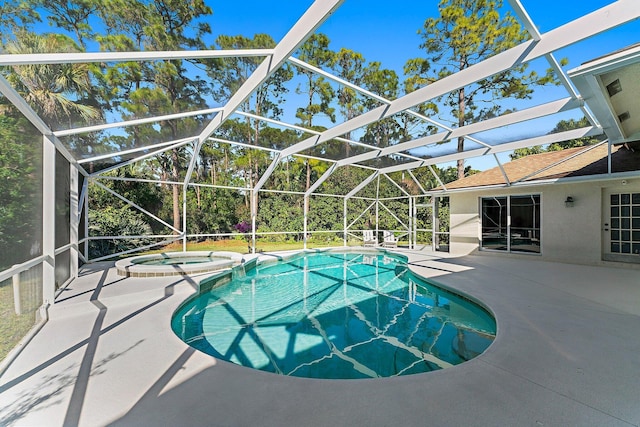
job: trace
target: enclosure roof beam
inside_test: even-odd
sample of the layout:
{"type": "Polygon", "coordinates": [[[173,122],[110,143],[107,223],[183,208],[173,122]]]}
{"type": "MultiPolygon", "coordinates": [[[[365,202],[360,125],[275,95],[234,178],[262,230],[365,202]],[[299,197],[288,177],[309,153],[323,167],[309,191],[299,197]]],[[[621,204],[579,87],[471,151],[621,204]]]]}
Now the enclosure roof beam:
{"type": "MultiPolygon", "coordinates": [[[[265,59],[255,70],[232,96],[224,107],[223,111],[217,114],[199,135],[197,144],[186,175],[184,185],[188,184],[194,169],[199,151],[202,145],[222,123],[228,119],[252,93],[272,75],[287,59],[345,0],[326,0],[324,1],[315,1],[274,48],[272,55],[265,59]]],[[[263,184],[266,180],[264,176],[260,180],[263,184]]],[[[272,173],[274,168],[270,168],[272,173]]]]}
{"type": "Polygon", "coordinates": [[[457,138],[468,134],[481,132],[501,127],[568,110],[579,107],[583,101],[577,100],[568,97],[562,99],[500,116],[480,122],[474,123],[457,128],[449,132],[443,132],[390,146],[372,153],[365,153],[347,158],[343,159],[339,161],[340,165],[345,165],[363,161],[378,157],[396,153],[402,150],[408,150],[457,138]]]}
{"type": "Polygon", "coordinates": [[[269,118],[246,112],[240,110],[236,110],[235,114],[251,118],[268,123],[303,132],[307,132],[313,134],[319,134],[322,132],[316,130],[308,129],[302,126],[292,124],[269,118]]]}
{"type": "MultiPolygon", "coordinates": [[[[305,128],[301,126],[287,123],[250,113],[237,110],[235,114],[251,118],[284,127],[315,135],[321,135],[321,131],[305,128]]],[[[334,138],[334,139],[334,140],[350,144],[368,149],[376,152],[380,149],[372,145],[340,137],[334,138]]],[[[415,160],[420,160],[418,157],[402,153],[398,154],[403,157],[415,160]]],[[[303,157],[302,155],[296,154],[297,155],[303,157]]],[[[327,159],[320,159],[325,160],[330,161],[327,159]]]]}
{"type": "Polygon", "coordinates": [[[568,161],[602,145],[603,144],[608,143],[608,139],[599,143],[589,146],[585,149],[577,152],[572,155],[537,170],[518,179],[514,183],[522,182],[536,175],[568,161]]]}
{"type": "Polygon", "coordinates": [[[50,53],[18,54],[0,54],[0,65],[5,66],[35,65],[54,64],[85,63],[120,62],[166,60],[179,60],[217,58],[226,57],[256,57],[272,56],[274,49],[235,49],[231,50],[215,50],[151,51],[107,52],[50,53]]]}
{"type": "Polygon", "coordinates": [[[278,153],[281,151],[276,149],[255,145],[233,141],[215,137],[209,137],[208,140],[216,142],[224,143],[230,145],[253,149],[260,151],[266,151],[274,153],[278,153]]]}
{"type": "Polygon", "coordinates": [[[427,165],[427,167],[428,169],[438,182],[441,187],[446,190],[446,186],[438,175],[433,168],[432,165],[427,165]]]}
{"type": "MultiPolygon", "coordinates": [[[[391,104],[392,101],[345,80],[294,57],[290,57],[289,61],[300,67],[324,77],[353,90],[387,105],[391,104]]],[[[404,111],[409,115],[410,115],[440,128],[451,131],[452,128],[444,124],[429,117],[412,110],[408,109],[404,111]]],[[[474,137],[468,137],[466,138],[481,145],[490,146],[474,137]]]]}
{"type": "MultiPolygon", "coordinates": [[[[541,40],[541,35],[528,13],[519,0],[508,0],[518,17],[534,40],[541,40]]],[[[566,74],[555,57],[552,53],[549,53],[544,56],[558,78],[572,98],[576,99],[580,98],[580,96],[574,87],[566,74]]],[[[600,126],[597,120],[590,110],[583,104],[581,108],[583,112],[593,126],[600,126]]]]}
{"type": "Polygon", "coordinates": [[[254,186],[253,191],[256,192],[260,190],[268,180],[280,161],[282,157],[281,153],[277,153],[276,155],[267,169],[262,175],[256,185],[254,186]]]}
{"type": "Polygon", "coordinates": [[[420,189],[422,192],[423,195],[424,193],[425,195],[426,191],[419,181],[414,175],[411,170],[407,170],[408,173],[416,184],[420,189]]]}
{"type": "Polygon", "coordinates": [[[511,182],[502,164],[496,154],[497,153],[493,153],[494,160],[495,160],[508,187],[509,186],[511,185],[511,182]]]}
{"type": "Polygon", "coordinates": [[[380,171],[376,171],[373,173],[359,184],[350,191],[345,197],[347,199],[352,197],[374,180],[375,178],[379,176],[380,171]]]}
{"type": "Polygon", "coordinates": [[[550,31],[542,35],[539,41],[530,40],[449,76],[443,78],[393,101],[389,104],[375,108],[359,116],[324,131],[322,135],[309,138],[284,150],[285,156],[305,150],[326,141],[413,107],[419,104],[446,94],[500,72],[530,61],[577,42],[635,19],[640,15],[640,3],[636,0],[620,0],[550,31]]]}
{"type": "Polygon", "coordinates": [[[157,148],[168,147],[178,143],[189,141],[193,141],[195,139],[192,137],[173,140],[146,146],[138,147],[127,150],[119,151],[96,156],[82,159],[78,160],[78,164],[83,164],[111,158],[135,153],[143,151],[153,150],[157,148]]]}
{"type": "Polygon", "coordinates": [[[82,175],[87,176],[88,174],[84,168],[80,166],[75,158],[59,140],[53,133],[49,127],[33,109],[27,102],[10,84],[1,74],[0,77],[0,91],[24,116],[41,134],[48,137],[47,139],[53,143],[56,148],[70,163],[75,166],[82,175]]]}
{"type": "Polygon", "coordinates": [[[221,111],[223,107],[218,107],[214,108],[159,116],[155,116],[143,118],[124,121],[109,123],[98,125],[71,129],[58,131],[54,131],[53,134],[58,137],[61,137],[85,133],[95,132],[113,128],[121,128],[150,123],[154,123],[167,120],[172,120],[200,115],[206,115],[221,111]]]}
{"type": "Polygon", "coordinates": [[[380,169],[380,173],[389,173],[443,163],[451,162],[485,155],[510,151],[520,148],[528,147],[538,145],[542,145],[601,134],[602,130],[599,127],[590,126],[582,128],[556,133],[541,136],[497,145],[490,148],[482,148],[455,153],[448,155],[431,158],[416,162],[380,169]]]}
{"type": "Polygon", "coordinates": [[[305,197],[307,197],[314,193],[320,186],[322,184],[331,176],[337,167],[337,163],[333,163],[325,172],[314,184],[310,186],[309,190],[305,192],[305,197]]]}
{"type": "MultiPolygon", "coordinates": [[[[281,150],[244,143],[213,137],[209,137],[208,140],[216,142],[219,142],[235,146],[243,147],[251,149],[255,149],[259,151],[266,151],[274,153],[280,153],[281,150]]],[[[337,161],[335,160],[315,156],[299,154],[295,154],[294,157],[306,158],[320,161],[330,163],[337,163],[337,161]]]]}
{"type": "Polygon", "coordinates": [[[383,174],[383,175],[402,192],[407,196],[410,196],[410,194],[389,176],[387,174],[383,174]]]}
{"type": "Polygon", "coordinates": [[[175,144],[171,145],[149,153],[145,154],[133,159],[112,166],[89,175],[89,177],[94,177],[99,176],[103,174],[137,162],[145,159],[150,158],[167,151],[176,148],[180,147],[195,141],[195,138],[188,138],[184,139],[175,141],[175,144]]]}

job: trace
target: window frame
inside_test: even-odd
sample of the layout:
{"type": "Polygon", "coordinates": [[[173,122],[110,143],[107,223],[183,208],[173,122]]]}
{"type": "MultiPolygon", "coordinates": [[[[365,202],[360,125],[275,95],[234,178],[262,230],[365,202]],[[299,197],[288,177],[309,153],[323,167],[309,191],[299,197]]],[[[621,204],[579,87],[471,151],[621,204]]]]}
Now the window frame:
{"type": "MultiPolygon", "coordinates": [[[[480,251],[515,254],[535,255],[541,256],[543,252],[542,241],[543,225],[542,210],[543,198],[541,193],[528,193],[524,194],[515,194],[503,195],[483,196],[478,198],[479,226],[479,243],[478,247],[480,251]],[[537,240],[538,244],[538,251],[517,250],[517,244],[514,248],[512,244],[514,237],[512,222],[512,198],[528,198],[538,197],[538,211],[536,216],[534,213],[534,220],[538,217],[538,222],[537,227],[532,228],[534,237],[530,236],[526,237],[532,241],[537,240]],[[506,245],[506,249],[493,248],[485,246],[485,220],[484,200],[494,200],[498,199],[506,199],[506,234],[505,232],[506,245]]],[[[522,237],[518,234],[517,238],[522,237]]]]}

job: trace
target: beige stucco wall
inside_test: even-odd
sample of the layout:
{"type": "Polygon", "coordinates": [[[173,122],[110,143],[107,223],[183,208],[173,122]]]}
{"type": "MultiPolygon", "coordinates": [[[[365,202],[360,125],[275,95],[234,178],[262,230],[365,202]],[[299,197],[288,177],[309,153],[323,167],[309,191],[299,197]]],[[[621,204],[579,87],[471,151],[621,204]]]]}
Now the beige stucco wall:
{"type": "MultiPolygon", "coordinates": [[[[454,254],[468,254],[479,250],[480,232],[479,202],[481,197],[512,195],[541,194],[541,255],[512,255],[516,256],[530,256],[549,261],[562,261],[586,264],[602,264],[603,226],[603,211],[605,207],[603,196],[606,191],[633,192],[640,192],[640,178],[626,178],[623,186],[623,179],[606,180],[577,183],[559,183],[512,188],[497,188],[486,190],[477,190],[450,194],[450,226],[451,238],[450,251],[454,254]],[[573,207],[565,207],[564,200],[571,195],[575,201],[573,207]]],[[[481,251],[488,254],[491,252],[481,251]]]]}

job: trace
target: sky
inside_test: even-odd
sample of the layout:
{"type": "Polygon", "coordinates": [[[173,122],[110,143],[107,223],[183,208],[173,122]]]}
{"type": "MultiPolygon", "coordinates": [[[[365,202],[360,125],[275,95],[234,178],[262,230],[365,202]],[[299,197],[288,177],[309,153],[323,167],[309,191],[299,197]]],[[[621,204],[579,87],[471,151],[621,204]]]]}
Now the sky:
{"type": "MultiPolygon", "coordinates": [[[[437,1],[394,0],[393,2],[376,0],[346,0],[342,5],[317,31],[327,34],[331,40],[330,49],[337,51],[344,46],[362,54],[367,61],[380,61],[383,67],[395,70],[399,76],[403,76],[403,66],[408,59],[423,56],[420,47],[421,39],[418,33],[426,18],[438,15],[437,1]]],[[[282,37],[311,3],[307,0],[270,2],[247,0],[242,3],[243,7],[239,11],[235,2],[219,1],[208,1],[214,12],[210,22],[215,36],[219,34],[241,34],[249,36],[261,32],[269,33],[276,41],[282,37]]],[[[568,71],[587,61],[640,41],[640,23],[634,22],[564,49],[555,54],[557,59],[566,58],[568,63],[563,70],[568,71]]],[[[520,0],[522,4],[541,33],[547,32],[572,20],[612,3],[606,0],[559,1],[543,0],[520,0]]],[[[579,118],[583,115],[579,110],[512,127],[508,135],[502,129],[482,136],[493,142],[502,142],[515,138],[539,135],[542,128],[550,130],[560,119],[579,118]]],[[[566,91],[561,87],[546,87],[536,91],[534,100],[525,105],[521,103],[512,106],[519,109],[566,97],[566,91]]],[[[539,60],[529,66],[543,74],[548,65],[545,60],[539,60]]],[[[487,159],[477,159],[469,162],[474,167],[484,169],[487,159]]],[[[500,160],[507,160],[507,154],[502,154],[500,160]]],[[[504,10],[511,10],[507,2],[504,10]]],[[[505,106],[512,107],[507,101],[505,106]]]]}
{"type": "MultiPolygon", "coordinates": [[[[419,47],[421,40],[417,32],[422,26],[426,18],[437,15],[437,1],[394,0],[393,2],[376,0],[346,0],[342,6],[317,30],[328,35],[331,40],[330,47],[334,50],[346,47],[362,53],[368,61],[381,61],[384,67],[401,71],[406,60],[421,55],[419,47]]],[[[239,11],[236,2],[208,0],[214,12],[210,22],[214,33],[213,38],[219,34],[236,34],[251,35],[262,32],[269,34],[279,41],[312,2],[297,0],[264,2],[256,0],[242,1],[242,7],[239,11]]],[[[538,0],[523,0],[522,3],[539,30],[543,33],[612,2],[605,0],[562,1],[538,0]]],[[[587,60],[639,41],[639,25],[628,25],[590,42],[588,47],[579,45],[568,48],[561,53],[570,58],[569,69],[587,60]]]]}
{"type": "MultiPolygon", "coordinates": [[[[379,61],[382,68],[394,69],[403,80],[403,67],[408,59],[424,56],[419,47],[421,39],[418,33],[426,18],[438,16],[438,2],[434,0],[396,0],[392,1],[372,0],[347,0],[316,31],[326,34],[331,41],[330,48],[335,51],[345,47],[362,54],[368,62],[379,61]]],[[[213,45],[217,35],[242,35],[250,37],[258,33],[268,33],[276,42],[281,39],[311,4],[312,0],[246,0],[239,2],[216,0],[206,0],[214,13],[208,20],[213,32],[206,41],[207,45],[213,45]]],[[[569,64],[563,68],[568,71],[587,61],[609,53],[640,41],[640,20],[563,49],[555,54],[557,59],[566,58],[569,64]]],[[[609,4],[610,0],[553,1],[548,0],[519,0],[541,33],[547,32],[572,20],[609,4]]],[[[480,135],[487,143],[496,143],[543,134],[552,129],[559,120],[582,117],[581,111],[574,111],[527,123],[511,126],[508,132],[502,129],[480,135]]],[[[566,97],[568,93],[561,87],[544,87],[536,89],[534,100],[525,102],[504,101],[503,108],[521,109],[566,97]]],[[[549,64],[543,59],[539,59],[530,64],[531,69],[544,73],[549,64]]],[[[291,108],[282,116],[285,121],[296,122],[295,108],[291,108]]],[[[487,159],[476,159],[469,162],[474,168],[485,169],[487,159]]],[[[292,104],[296,102],[295,86],[288,94],[292,104]]],[[[507,2],[503,10],[512,10],[507,2]]],[[[500,160],[506,160],[508,155],[503,153],[500,160]]],[[[323,125],[329,127],[334,125],[327,121],[323,125]]]]}

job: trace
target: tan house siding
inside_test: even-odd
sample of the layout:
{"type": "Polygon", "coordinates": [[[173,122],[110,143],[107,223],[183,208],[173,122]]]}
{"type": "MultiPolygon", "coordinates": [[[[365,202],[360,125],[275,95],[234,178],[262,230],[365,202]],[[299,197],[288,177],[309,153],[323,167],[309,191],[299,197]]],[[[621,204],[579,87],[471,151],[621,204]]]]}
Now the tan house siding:
{"type": "MultiPolygon", "coordinates": [[[[469,254],[479,250],[480,238],[480,198],[484,197],[514,195],[541,194],[541,254],[513,254],[513,256],[525,256],[550,261],[558,261],[585,264],[602,264],[603,238],[603,218],[606,213],[607,201],[603,196],[606,191],[633,192],[640,192],[640,177],[630,179],[619,179],[573,183],[562,183],[535,185],[524,187],[495,188],[456,193],[450,193],[451,213],[450,224],[451,240],[450,251],[454,254],[469,254]],[[566,207],[564,203],[567,196],[572,196],[575,201],[573,207],[566,207]]],[[[496,252],[480,251],[487,254],[495,254],[496,252]]]]}
{"type": "Polygon", "coordinates": [[[462,255],[471,253],[478,249],[480,234],[479,204],[479,199],[477,193],[459,193],[450,195],[450,252],[458,255],[462,255]]]}

